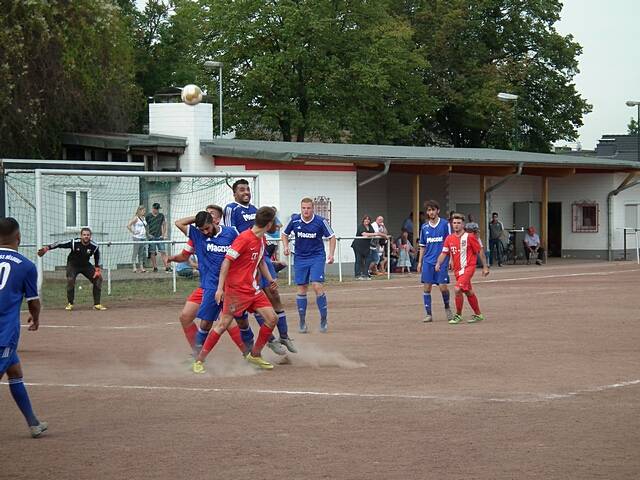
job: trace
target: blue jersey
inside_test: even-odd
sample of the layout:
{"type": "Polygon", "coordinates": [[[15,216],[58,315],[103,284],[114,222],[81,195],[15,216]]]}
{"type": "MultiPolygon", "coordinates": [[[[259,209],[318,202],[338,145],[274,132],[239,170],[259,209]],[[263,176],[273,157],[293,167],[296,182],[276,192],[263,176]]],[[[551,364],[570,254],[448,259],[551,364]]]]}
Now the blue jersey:
{"type": "Polygon", "coordinates": [[[232,202],[225,207],[223,218],[223,224],[229,227],[234,227],[240,233],[253,227],[255,220],[255,216],[257,212],[257,208],[251,204],[245,206],[236,202],[232,202]]]}
{"type": "Polygon", "coordinates": [[[0,346],[16,348],[18,344],[20,332],[20,309],[24,297],[28,300],[38,299],[37,282],[37,271],[35,265],[23,255],[12,249],[0,248],[0,346]]]}
{"type": "Polygon", "coordinates": [[[331,238],[335,235],[327,220],[319,216],[314,214],[308,222],[303,220],[300,214],[293,214],[289,223],[283,232],[287,235],[294,234],[295,238],[295,254],[296,258],[313,258],[320,257],[325,258],[325,252],[323,238],[331,238]]]}
{"type": "Polygon", "coordinates": [[[438,257],[442,252],[444,241],[449,234],[451,234],[451,230],[449,222],[443,218],[439,218],[435,227],[430,225],[429,220],[421,226],[419,241],[420,247],[424,247],[425,251],[423,259],[423,263],[433,264],[435,265],[438,257]]]}
{"type": "Polygon", "coordinates": [[[188,229],[188,236],[192,240],[194,249],[198,260],[198,269],[200,273],[200,284],[203,289],[217,289],[221,267],[227,252],[233,242],[238,235],[237,231],[230,227],[220,226],[220,231],[215,235],[211,237],[206,236],[194,226],[190,225],[188,229]]]}

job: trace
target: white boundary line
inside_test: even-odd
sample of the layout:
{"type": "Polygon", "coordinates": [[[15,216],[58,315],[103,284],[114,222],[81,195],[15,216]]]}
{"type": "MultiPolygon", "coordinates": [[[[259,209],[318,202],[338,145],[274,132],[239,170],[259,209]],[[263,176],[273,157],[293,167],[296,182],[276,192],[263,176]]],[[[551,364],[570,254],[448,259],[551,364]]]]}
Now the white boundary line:
{"type": "MultiPolygon", "coordinates": [[[[215,388],[171,386],[125,385],[88,384],[25,383],[28,387],[35,387],[90,389],[132,390],[155,391],[213,393],[236,394],[234,393],[271,395],[278,396],[299,396],[345,398],[371,399],[412,400],[457,401],[469,401],[503,403],[531,403],[565,399],[576,397],[581,395],[597,393],[636,385],[640,385],[640,379],[636,379],[563,393],[524,393],[509,397],[484,397],[476,396],[389,394],[339,392],[306,391],[288,390],[215,388]]],[[[0,382],[5,385],[8,382],[0,382]]]]}

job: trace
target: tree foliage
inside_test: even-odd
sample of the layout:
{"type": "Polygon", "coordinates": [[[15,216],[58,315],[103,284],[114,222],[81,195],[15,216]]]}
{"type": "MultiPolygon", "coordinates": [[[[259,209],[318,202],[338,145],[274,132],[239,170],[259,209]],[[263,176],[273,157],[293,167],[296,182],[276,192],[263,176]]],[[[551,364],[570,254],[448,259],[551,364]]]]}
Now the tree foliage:
{"type": "Polygon", "coordinates": [[[639,131],[638,121],[634,118],[630,118],[629,124],[627,126],[628,131],[627,132],[628,135],[638,135],[639,131]]]}
{"type": "Polygon", "coordinates": [[[0,5],[3,13],[0,17],[0,82],[3,87],[0,91],[0,153],[6,157],[58,157],[60,153],[60,133],[64,131],[125,131],[130,127],[134,112],[140,108],[140,94],[134,80],[135,67],[131,42],[121,11],[115,4],[97,0],[88,0],[80,2],[33,0],[27,2],[20,0],[1,0],[0,5]]]}

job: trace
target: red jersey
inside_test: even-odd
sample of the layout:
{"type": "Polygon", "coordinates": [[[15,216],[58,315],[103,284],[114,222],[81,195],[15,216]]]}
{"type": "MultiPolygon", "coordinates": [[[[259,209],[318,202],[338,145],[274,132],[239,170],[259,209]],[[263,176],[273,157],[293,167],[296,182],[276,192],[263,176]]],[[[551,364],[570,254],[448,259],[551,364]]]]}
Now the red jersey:
{"type": "Polygon", "coordinates": [[[453,264],[453,269],[456,277],[463,275],[466,273],[471,273],[475,270],[478,254],[481,250],[481,245],[477,237],[473,234],[464,231],[463,234],[459,236],[454,233],[447,236],[445,240],[442,252],[451,256],[453,264]]]}
{"type": "Polygon", "coordinates": [[[195,252],[192,240],[189,238],[186,245],[183,249],[182,253],[190,256],[191,255],[195,252]]]}
{"type": "Polygon", "coordinates": [[[232,262],[230,266],[224,287],[225,291],[232,290],[237,293],[256,295],[260,290],[256,280],[259,265],[262,260],[264,252],[264,241],[262,237],[257,237],[253,232],[251,228],[243,232],[234,240],[225,257],[232,262]]]}

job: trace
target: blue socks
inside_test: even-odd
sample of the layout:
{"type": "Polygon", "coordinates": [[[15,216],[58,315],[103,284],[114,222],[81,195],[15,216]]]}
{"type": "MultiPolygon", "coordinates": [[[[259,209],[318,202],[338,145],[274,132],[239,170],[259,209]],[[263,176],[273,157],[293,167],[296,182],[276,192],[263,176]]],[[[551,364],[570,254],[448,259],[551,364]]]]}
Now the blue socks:
{"type": "Polygon", "coordinates": [[[427,316],[432,314],[432,302],[431,293],[423,292],[423,301],[427,316]]]}
{"type": "Polygon", "coordinates": [[[207,337],[209,332],[205,330],[204,330],[199,326],[198,325],[194,344],[194,348],[196,352],[200,352],[207,337]]]}
{"type": "Polygon", "coordinates": [[[16,378],[8,380],[11,394],[13,398],[26,420],[29,426],[37,426],[39,422],[33,411],[29,397],[22,378],[16,378]]]}
{"type": "Polygon", "coordinates": [[[305,325],[306,314],[307,306],[307,296],[298,294],[296,297],[296,302],[300,320],[300,325],[301,327],[305,325]]]}
{"type": "Polygon", "coordinates": [[[450,294],[448,290],[444,292],[442,292],[442,295],[445,309],[449,309],[450,307],[450,294]]]}
{"type": "Polygon", "coordinates": [[[288,338],[288,327],[287,322],[286,315],[285,311],[278,311],[280,312],[276,312],[278,317],[277,327],[278,329],[279,334],[281,338],[288,338]]]}
{"type": "Polygon", "coordinates": [[[320,321],[321,326],[326,325],[327,321],[328,307],[326,294],[323,294],[316,297],[316,302],[320,313],[321,323],[320,321]]]}

